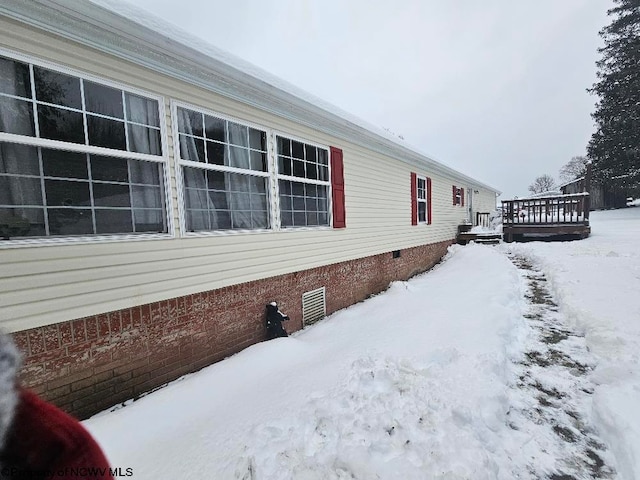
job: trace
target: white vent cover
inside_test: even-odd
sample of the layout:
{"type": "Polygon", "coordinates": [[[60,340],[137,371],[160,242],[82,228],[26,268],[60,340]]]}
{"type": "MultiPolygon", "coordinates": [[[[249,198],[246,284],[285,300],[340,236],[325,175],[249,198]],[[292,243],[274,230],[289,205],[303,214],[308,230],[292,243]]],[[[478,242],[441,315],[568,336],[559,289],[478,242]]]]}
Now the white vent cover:
{"type": "Polygon", "coordinates": [[[309,325],[318,321],[326,316],[326,310],[325,287],[322,287],[302,294],[302,307],[303,325],[309,325]]]}

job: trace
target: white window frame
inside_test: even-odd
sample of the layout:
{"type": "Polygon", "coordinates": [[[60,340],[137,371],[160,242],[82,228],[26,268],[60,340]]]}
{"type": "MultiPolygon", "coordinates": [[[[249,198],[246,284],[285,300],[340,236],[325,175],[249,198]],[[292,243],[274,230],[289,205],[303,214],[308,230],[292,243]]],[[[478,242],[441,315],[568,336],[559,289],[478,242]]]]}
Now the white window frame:
{"type": "MultiPolygon", "coordinates": [[[[204,237],[271,233],[276,232],[289,232],[311,230],[331,230],[333,225],[332,211],[331,166],[331,150],[329,146],[318,143],[241,118],[230,115],[198,105],[175,99],[170,99],[171,122],[173,135],[173,164],[175,172],[180,233],[180,237],[204,237]],[[202,168],[202,163],[181,159],[178,126],[178,108],[183,108],[266,132],[267,150],[267,172],[251,171],[252,175],[268,178],[268,193],[270,229],[235,229],[189,232],[186,228],[186,209],[184,176],[182,166],[189,166],[202,168]],[[328,212],[329,224],[318,226],[290,227],[282,228],[281,223],[280,212],[279,179],[306,183],[328,185],[328,212]],[[276,139],[277,135],[312,146],[326,150],[328,155],[328,181],[319,181],[290,176],[279,175],[277,168],[277,151],[276,139]]],[[[220,165],[207,169],[232,173],[246,174],[246,170],[220,165]]]]}
{"type": "MultiPolygon", "coordinates": [[[[105,234],[51,237],[34,237],[0,241],[0,249],[28,246],[113,242],[128,241],[140,241],[154,239],[165,239],[175,237],[175,226],[173,220],[173,202],[171,197],[170,166],[168,148],[165,101],[164,97],[156,94],[84,72],[35,57],[0,48],[0,56],[54,71],[151,99],[158,102],[160,137],[162,155],[153,155],[88,145],[0,132],[0,142],[14,143],[50,149],[136,160],[152,161],[164,165],[162,178],[164,191],[164,211],[167,228],[167,233],[145,233],[105,234]]],[[[110,118],[106,115],[95,114],[99,117],[110,118]]]]}
{"type": "Polygon", "coordinates": [[[416,175],[416,203],[418,224],[428,224],[428,200],[428,184],[427,177],[419,175],[416,175]],[[419,207],[422,202],[425,206],[425,219],[420,221],[420,209],[419,207]],[[419,182],[422,180],[424,183],[424,197],[426,198],[420,199],[420,193],[419,182]]]}
{"type": "Polygon", "coordinates": [[[274,170],[273,159],[273,146],[270,140],[270,130],[265,126],[224,114],[196,105],[172,99],[170,103],[171,119],[173,138],[174,164],[176,175],[180,232],[182,237],[196,237],[221,236],[253,233],[267,233],[276,230],[276,218],[274,214],[274,187],[273,174],[274,170]],[[250,229],[234,229],[191,232],[186,230],[186,211],[185,188],[183,166],[201,168],[205,170],[211,170],[232,173],[246,174],[248,170],[221,165],[216,165],[210,168],[203,168],[203,163],[180,159],[180,150],[177,108],[183,108],[262,131],[266,133],[267,153],[267,172],[251,171],[251,175],[267,178],[267,197],[270,228],[250,229]]]}
{"type": "Polygon", "coordinates": [[[278,230],[286,232],[295,231],[316,230],[329,230],[333,229],[333,195],[331,181],[331,147],[277,130],[272,130],[271,143],[273,147],[273,157],[275,178],[275,196],[274,207],[278,222],[278,230]],[[282,227],[281,223],[280,212],[279,180],[285,180],[319,185],[328,186],[327,210],[328,220],[328,225],[306,226],[302,226],[298,227],[294,226],[282,227]],[[326,150],[328,162],[328,181],[315,180],[286,175],[281,175],[278,171],[278,164],[277,139],[278,136],[291,140],[326,150]]]}

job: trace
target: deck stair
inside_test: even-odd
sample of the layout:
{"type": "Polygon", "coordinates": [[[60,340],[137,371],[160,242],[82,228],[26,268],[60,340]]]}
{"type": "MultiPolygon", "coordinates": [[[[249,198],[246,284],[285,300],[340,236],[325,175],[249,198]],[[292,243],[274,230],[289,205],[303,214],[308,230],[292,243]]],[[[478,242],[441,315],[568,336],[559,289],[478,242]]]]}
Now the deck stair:
{"type": "Polygon", "coordinates": [[[502,234],[493,232],[480,232],[476,233],[468,232],[460,232],[457,236],[457,244],[465,245],[472,241],[476,243],[483,244],[492,245],[499,244],[502,239],[502,234]]]}

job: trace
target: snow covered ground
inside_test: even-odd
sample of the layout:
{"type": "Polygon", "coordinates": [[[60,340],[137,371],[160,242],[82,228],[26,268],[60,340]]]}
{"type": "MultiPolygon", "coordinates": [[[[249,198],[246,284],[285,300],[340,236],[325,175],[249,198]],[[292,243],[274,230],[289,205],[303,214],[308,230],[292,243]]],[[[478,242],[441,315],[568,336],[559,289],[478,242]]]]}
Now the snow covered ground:
{"type": "Polygon", "coordinates": [[[133,469],[135,479],[179,478],[252,479],[401,479],[640,478],[640,375],[638,371],[640,336],[640,249],[634,246],[640,233],[640,207],[592,214],[592,238],[578,242],[545,244],[537,242],[517,245],[453,247],[444,262],[428,273],[406,282],[395,282],[387,292],[342,311],[291,337],[258,344],[224,361],[189,376],[120,409],[93,417],[85,423],[104,448],[113,466],[133,469]]]}
{"type": "Polygon", "coordinates": [[[563,313],[570,326],[584,334],[587,346],[598,362],[591,376],[595,385],[592,415],[601,435],[615,456],[619,478],[630,480],[640,478],[640,207],[591,213],[592,235],[586,240],[562,243],[534,243],[503,245],[502,250],[515,252],[528,257],[546,274],[563,313]]]}

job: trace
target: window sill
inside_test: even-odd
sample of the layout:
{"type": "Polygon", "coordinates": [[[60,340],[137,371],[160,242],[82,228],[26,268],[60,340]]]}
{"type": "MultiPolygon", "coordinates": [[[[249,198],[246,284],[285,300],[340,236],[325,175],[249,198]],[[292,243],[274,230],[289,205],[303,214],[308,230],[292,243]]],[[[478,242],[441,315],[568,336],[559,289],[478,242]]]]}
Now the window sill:
{"type": "Polygon", "coordinates": [[[224,230],[208,231],[186,232],[183,234],[183,238],[195,238],[225,236],[230,236],[246,234],[265,234],[274,232],[276,230],[270,229],[236,229],[232,230],[224,230]]]}
{"type": "Polygon", "coordinates": [[[244,230],[240,229],[230,230],[206,231],[196,232],[185,232],[183,236],[185,238],[194,238],[211,237],[228,236],[243,235],[268,234],[288,232],[313,231],[328,231],[335,230],[330,226],[318,226],[314,227],[294,227],[275,229],[266,229],[244,230]]]}
{"type": "Polygon", "coordinates": [[[31,247],[56,246],[62,246],[97,243],[107,243],[126,242],[171,239],[176,237],[169,233],[160,234],[156,233],[154,234],[116,235],[99,235],[88,237],[66,237],[44,238],[44,237],[28,239],[8,240],[0,240],[0,249],[31,247]]]}
{"type": "Polygon", "coordinates": [[[282,232],[305,231],[318,231],[345,230],[345,228],[341,228],[335,229],[331,226],[309,226],[305,227],[292,227],[282,228],[278,231],[282,232]]]}

